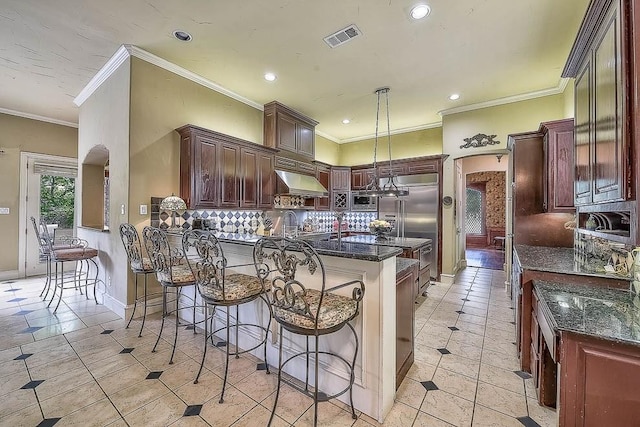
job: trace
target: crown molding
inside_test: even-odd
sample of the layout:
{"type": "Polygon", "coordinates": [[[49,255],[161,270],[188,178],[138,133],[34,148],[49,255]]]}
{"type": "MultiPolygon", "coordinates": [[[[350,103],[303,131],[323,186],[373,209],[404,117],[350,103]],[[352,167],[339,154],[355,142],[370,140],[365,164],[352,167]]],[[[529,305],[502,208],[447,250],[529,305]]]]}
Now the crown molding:
{"type": "Polygon", "coordinates": [[[491,107],[503,105],[511,103],[529,100],[563,93],[568,83],[569,79],[561,78],[557,86],[556,87],[527,93],[476,103],[439,111],[438,115],[443,116],[465,112],[491,107]]]}
{"type": "Polygon", "coordinates": [[[13,110],[0,107],[0,113],[10,115],[16,116],[29,119],[41,121],[50,123],[69,127],[78,128],[78,123],[70,122],[49,117],[13,110]]]}
{"type": "Polygon", "coordinates": [[[94,76],[76,97],[73,101],[74,104],[79,107],[118,69],[130,56],[130,55],[125,45],[121,45],[111,58],[107,62],[94,76]]]}
{"type": "Polygon", "coordinates": [[[127,58],[134,57],[140,59],[208,88],[259,110],[263,112],[263,105],[256,102],[229,90],[201,76],[173,63],[148,52],[134,45],[126,44],[120,46],[116,52],[89,82],[73,101],[75,105],[80,106],[112,75],[127,58]]]}
{"type": "MultiPolygon", "coordinates": [[[[389,131],[391,135],[401,134],[406,133],[423,130],[435,128],[442,127],[442,122],[436,122],[432,123],[393,130],[389,131]]],[[[335,141],[339,144],[349,143],[369,139],[375,138],[375,133],[373,134],[356,137],[342,139],[335,141]]]]}
{"type": "Polygon", "coordinates": [[[333,142],[336,143],[340,144],[341,143],[340,139],[334,137],[330,135],[320,131],[316,130],[315,132],[316,134],[333,142]]]}

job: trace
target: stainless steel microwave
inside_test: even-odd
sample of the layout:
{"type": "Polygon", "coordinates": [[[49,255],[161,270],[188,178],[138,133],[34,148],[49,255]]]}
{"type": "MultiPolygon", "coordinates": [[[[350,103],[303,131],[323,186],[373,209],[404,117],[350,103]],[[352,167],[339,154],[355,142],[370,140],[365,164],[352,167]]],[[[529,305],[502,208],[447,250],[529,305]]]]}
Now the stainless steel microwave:
{"type": "Polygon", "coordinates": [[[351,210],[356,211],[377,211],[377,206],[378,198],[374,196],[366,195],[362,194],[359,192],[352,192],[351,210]]]}

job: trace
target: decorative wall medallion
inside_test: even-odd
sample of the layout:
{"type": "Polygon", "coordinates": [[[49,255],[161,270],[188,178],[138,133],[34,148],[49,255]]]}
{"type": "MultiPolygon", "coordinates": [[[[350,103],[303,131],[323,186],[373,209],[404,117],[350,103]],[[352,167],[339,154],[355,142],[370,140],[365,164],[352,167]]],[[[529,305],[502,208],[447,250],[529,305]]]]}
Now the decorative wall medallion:
{"type": "Polygon", "coordinates": [[[460,148],[474,148],[481,147],[489,145],[496,145],[501,143],[493,139],[497,137],[497,135],[489,135],[478,133],[472,137],[464,138],[465,144],[461,145],[460,144],[460,148]]]}

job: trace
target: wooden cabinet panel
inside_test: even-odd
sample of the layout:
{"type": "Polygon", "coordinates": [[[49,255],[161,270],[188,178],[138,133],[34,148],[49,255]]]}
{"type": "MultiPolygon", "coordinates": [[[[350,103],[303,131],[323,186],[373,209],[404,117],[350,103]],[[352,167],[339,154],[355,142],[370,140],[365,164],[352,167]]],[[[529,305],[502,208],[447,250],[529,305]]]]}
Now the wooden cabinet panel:
{"type": "Polygon", "coordinates": [[[295,160],[279,156],[275,156],[275,169],[281,170],[279,169],[285,170],[296,171],[297,167],[297,163],[295,160]]]}
{"type": "Polygon", "coordinates": [[[593,96],[594,100],[593,129],[594,144],[593,155],[593,202],[623,200],[625,180],[624,165],[624,145],[622,123],[623,118],[622,101],[623,93],[621,67],[620,42],[620,24],[619,9],[615,8],[610,11],[596,40],[593,53],[594,91],[593,96]]]}
{"type": "Polygon", "coordinates": [[[274,157],[272,154],[264,153],[258,153],[258,170],[257,209],[273,209],[273,200],[275,189],[274,157]]]}
{"type": "Polygon", "coordinates": [[[219,166],[222,174],[221,178],[220,207],[239,207],[240,196],[239,185],[239,169],[240,147],[223,143],[220,148],[220,162],[219,166]]]}
{"type": "Polygon", "coordinates": [[[350,190],[351,186],[351,172],[350,168],[346,167],[335,167],[331,169],[331,182],[333,190],[350,190]]]}
{"type": "Polygon", "coordinates": [[[361,190],[365,189],[367,185],[371,182],[372,179],[375,174],[375,169],[371,168],[364,169],[352,170],[351,175],[351,188],[354,190],[361,190]]]}
{"type": "Polygon", "coordinates": [[[315,175],[316,169],[316,168],[313,164],[309,163],[303,162],[298,161],[296,164],[296,168],[298,172],[308,175],[315,175]]]}
{"type": "Polygon", "coordinates": [[[328,189],[329,193],[329,197],[316,197],[314,202],[315,210],[330,210],[331,185],[330,179],[331,173],[330,168],[318,166],[316,170],[316,177],[323,186],[328,189]]]}
{"type": "MultiPolygon", "coordinates": [[[[538,132],[527,133],[511,136],[513,148],[513,172],[514,186],[513,190],[514,222],[514,229],[520,216],[526,216],[543,212],[544,198],[544,188],[545,180],[542,173],[544,166],[543,136],[538,132]]],[[[515,236],[516,240],[527,236],[515,236]]],[[[515,244],[525,244],[525,242],[516,241],[515,244]]]]}
{"type": "Polygon", "coordinates": [[[194,193],[186,197],[190,200],[190,207],[200,206],[207,207],[213,207],[217,205],[217,197],[216,184],[218,180],[217,173],[217,146],[213,140],[196,135],[194,151],[196,161],[194,173],[195,189],[194,193]]]}
{"type": "Polygon", "coordinates": [[[254,150],[243,148],[242,147],[240,157],[240,168],[241,172],[240,177],[240,184],[241,196],[239,202],[239,206],[242,208],[256,208],[258,203],[258,175],[259,171],[258,158],[258,153],[254,150]]]}
{"type": "Polygon", "coordinates": [[[285,114],[277,113],[277,148],[296,152],[296,121],[291,117],[285,114]]]}
{"type": "Polygon", "coordinates": [[[575,145],[574,149],[575,163],[575,180],[574,184],[575,192],[575,205],[584,205],[592,202],[591,177],[591,124],[590,120],[591,102],[591,69],[590,62],[586,62],[580,73],[576,78],[575,85],[575,145]]]}
{"type": "Polygon", "coordinates": [[[406,169],[406,173],[410,175],[413,174],[429,173],[433,173],[438,172],[438,166],[437,161],[431,160],[429,161],[423,161],[411,162],[407,163],[406,169]]]}
{"type": "Polygon", "coordinates": [[[396,387],[398,388],[412,364],[414,360],[414,320],[415,316],[414,301],[414,285],[416,278],[417,268],[413,268],[408,274],[396,279],[396,387]]]}
{"type": "Polygon", "coordinates": [[[302,155],[308,157],[312,159],[315,158],[315,148],[314,127],[298,122],[297,125],[297,152],[302,155]]]}
{"type": "Polygon", "coordinates": [[[574,199],[574,119],[567,119],[558,121],[542,123],[541,128],[544,134],[545,166],[544,176],[548,179],[545,188],[545,211],[555,213],[566,212],[575,213],[574,199]]]}
{"type": "Polygon", "coordinates": [[[634,392],[640,382],[640,351],[638,347],[562,332],[562,339],[560,393],[560,425],[565,427],[576,426],[626,426],[637,425],[640,414],[640,394],[634,392]]]}

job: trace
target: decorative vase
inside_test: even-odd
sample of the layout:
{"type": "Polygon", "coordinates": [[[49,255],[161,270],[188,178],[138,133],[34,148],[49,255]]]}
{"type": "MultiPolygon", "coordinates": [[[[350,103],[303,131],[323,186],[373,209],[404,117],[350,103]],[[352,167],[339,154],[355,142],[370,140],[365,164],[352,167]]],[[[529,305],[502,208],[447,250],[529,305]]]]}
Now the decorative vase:
{"type": "Polygon", "coordinates": [[[370,233],[374,235],[375,235],[377,240],[387,240],[392,229],[391,227],[387,227],[379,226],[378,227],[370,226],[370,233]]]}

